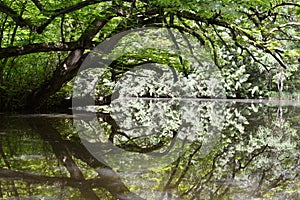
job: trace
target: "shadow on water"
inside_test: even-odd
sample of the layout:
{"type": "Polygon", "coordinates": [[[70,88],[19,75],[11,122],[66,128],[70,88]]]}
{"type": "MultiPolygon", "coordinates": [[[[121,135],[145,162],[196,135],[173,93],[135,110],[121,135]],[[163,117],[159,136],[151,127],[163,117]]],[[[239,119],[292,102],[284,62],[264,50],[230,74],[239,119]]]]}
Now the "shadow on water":
{"type": "Polygon", "coordinates": [[[4,199],[12,198],[19,199],[184,199],[294,199],[300,198],[299,171],[299,151],[300,109],[297,104],[282,104],[262,102],[204,101],[193,101],[167,100],[163,101],[151,100],[131,99],[115,101],[101,113],[87,113],[75,116],[59,114],[45,115],[0,115],[0,197],[4,199]]]}

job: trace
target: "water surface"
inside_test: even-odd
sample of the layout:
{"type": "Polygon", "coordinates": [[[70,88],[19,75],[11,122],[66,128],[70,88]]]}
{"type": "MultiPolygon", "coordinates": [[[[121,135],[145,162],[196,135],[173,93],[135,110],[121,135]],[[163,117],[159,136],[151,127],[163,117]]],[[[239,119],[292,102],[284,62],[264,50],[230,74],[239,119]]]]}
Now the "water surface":
{"type": "Polygon", "coordinates": [[[208,101],[154,100],[130,99],[114,101],[109,108],[101,108],[99,113],[83,112],[73,115],[60,114],[38,115],[0,115],[0,197],[4,199],[160,199],[300,199],[299,170],[299,128],[300,108],[297,102],[241,102],[212,100],[208,101]]]}

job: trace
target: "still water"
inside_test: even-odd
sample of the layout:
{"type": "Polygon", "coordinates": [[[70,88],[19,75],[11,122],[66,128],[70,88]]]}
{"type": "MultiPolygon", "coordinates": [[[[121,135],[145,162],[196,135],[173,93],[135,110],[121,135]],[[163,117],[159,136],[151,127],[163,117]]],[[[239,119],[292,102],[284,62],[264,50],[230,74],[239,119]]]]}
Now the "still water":
{"type": "Polygon", "coordinates": [[[178,100],[152,100],[132,99],[114,101],[111,106],[98,108],[98,112],[87,112],[95,108],[85,108],[73,115],[61,114],[33,115],[0,115],[0,197],[4,199],[144,199],[150,200],[175,199],[300,199],[299,167],[300,163],[299,141],[300,121],[300,102],[241,102],[212,100],[208,101],[178,100]]]}

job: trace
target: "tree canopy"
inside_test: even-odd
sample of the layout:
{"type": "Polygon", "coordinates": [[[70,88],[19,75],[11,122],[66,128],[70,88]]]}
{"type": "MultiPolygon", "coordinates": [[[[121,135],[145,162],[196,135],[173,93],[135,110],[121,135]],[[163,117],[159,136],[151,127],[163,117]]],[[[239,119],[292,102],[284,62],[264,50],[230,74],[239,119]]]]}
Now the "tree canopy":
{"type": "MultiPolygon", "coordinates": [[[[209,2],[202,0],[181,1],[175,0],[130,0],[126,1],[112,0],[82,0],[59,1],[25,0],[15,1],[1,0],[0,8],[0,108],[4,110],[25,109],[32,109],[41,107],[55,95],[60,97],[65,95],[71,85],[67,85],[74,77],[83,61],[91,50],[99,44],[114,35],[127,30],[144,27],[164,27],[171,28],[196,38],[197,42],[206,48],[215,64],[221,72],[227,97],[239,98],[258,97],[262,98],[268,96],[270,91],[280,91],[285,90],[290,92],[298,90],[300,53],[299,45],[300,35],[300,4],[297,0],[286,1],[264,0],[240,1],[224,0],[209,2]]],[[[126,57],[109,67],[117,69],[117,64],[129,62],[126,57]]],[[[183,70],[175,69],[187,77],[193,70],[185,71],[183,66],[183,70]]],[[[143,56],[150,58],[155,56],[155,53],[141,54],[135,58],[143,56]]],[[[163,59],[158,62],[169,63],[163,59]]],[[[166,59],[169,54],[165,54],[166,59]]]]}

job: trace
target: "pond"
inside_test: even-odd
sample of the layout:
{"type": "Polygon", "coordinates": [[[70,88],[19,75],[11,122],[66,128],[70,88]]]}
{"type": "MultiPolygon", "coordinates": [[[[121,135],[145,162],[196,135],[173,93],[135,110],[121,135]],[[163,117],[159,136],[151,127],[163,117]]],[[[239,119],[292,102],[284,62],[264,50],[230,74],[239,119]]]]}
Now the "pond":
{"type": "Polygon", "coordinates": [[[197,100],[187,99],[183,100],[173,99],[158,100],[150,99],[120,99],[112,102],[110,106],[97,108],[99,112],[93,112],[94,108],[86,108],[75,111],[73,115],[64,114],[26,115],[0,115],[0,197],[4,199],[140,199],[158,200],[167,199],[300,199],[299,173],[300,157],[299,147],[300,115],[299,101],[269,101],[197,100]]]}

